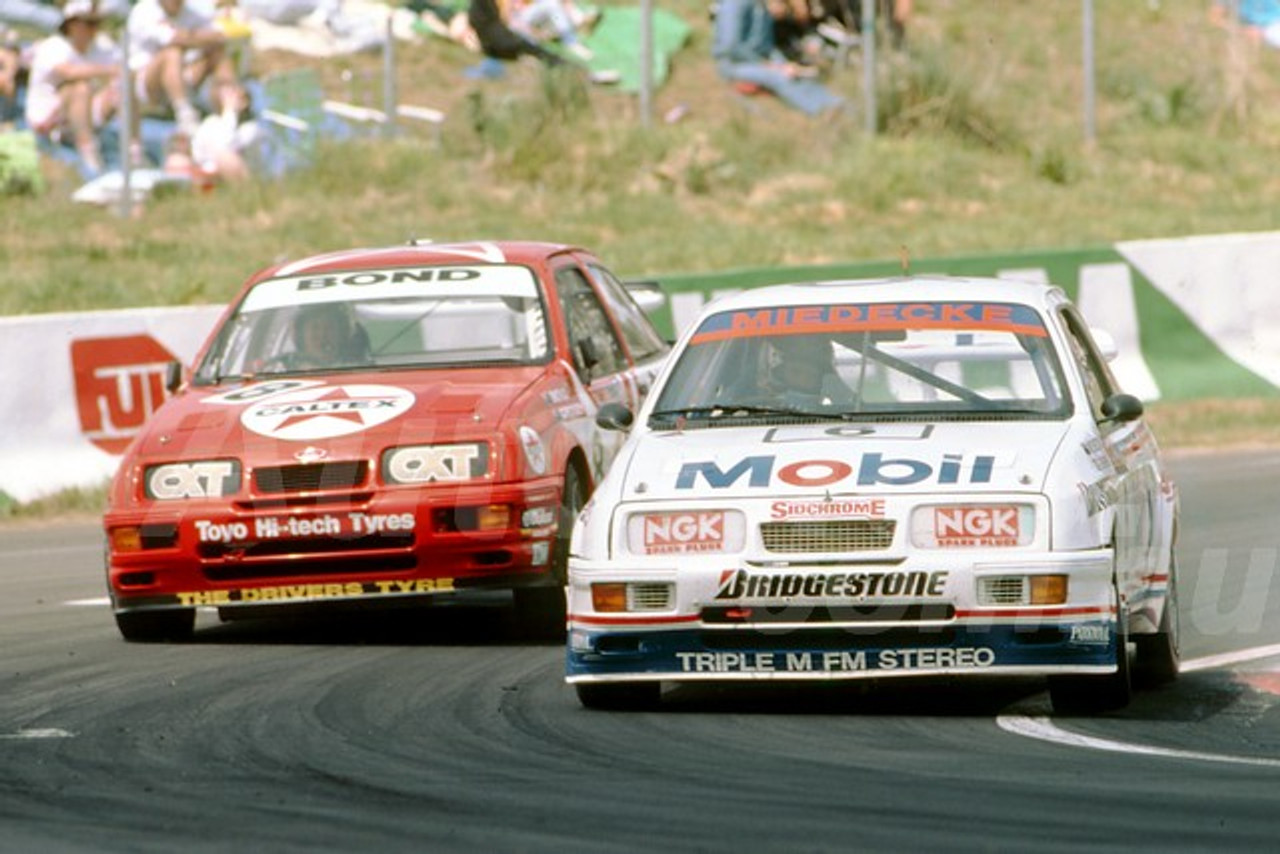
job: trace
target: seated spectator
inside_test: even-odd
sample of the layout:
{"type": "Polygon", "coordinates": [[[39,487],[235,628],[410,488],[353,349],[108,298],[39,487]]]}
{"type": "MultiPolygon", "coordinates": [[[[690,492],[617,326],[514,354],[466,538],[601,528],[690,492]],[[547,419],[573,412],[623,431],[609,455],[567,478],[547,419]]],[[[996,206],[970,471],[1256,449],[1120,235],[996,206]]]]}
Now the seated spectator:
{"type": "Polygon", "coordinates": [[[245,87],[237,83],[224,83],[217,87],[214,94],[214,112],[202,121],[191,141],[191,154],[194,162],[203,174],[220,180],[237,181],[251,177],[250,151],[259,141],[259,127],[252,112],[250,97],[245,87]]]}
{"type": "Polygon", "coordinates": [[[786,0],[724,0],[718,8],[714,24],[712,51],[718,73],[726,80],[760,88],[771,92],[793,107],[814,116],[843,108],[845,101],[814,78],[815,70],[787,60],[777,47],[774,30],[774,17],[785,15],[788,9],[786,0]]]}
{"type": "Polygon", "coordinates": [[[227,37],[214,23],[214,19],[183,0],[140,0],[130,13],[127,22],[131,69],[135,75],[135,87],[140,113],[161,113],[171,109],[181,131],[193,137],[202,115],[194,104],[195,95],[208,79],[220,84],[235,82],[236,72],[227,47],[227,37]]]}
{"type": "MultiPolygon", "coordinates": [[[[1265,44],[1271,47],[1280,48],[1280,0],[1235,0],[1238,5],[1238,23],[1243,25],[1247,34],[1252,41],[1265,44]]],[[[1210,21],[1218,25],[1225,26],[1230,25],[1230,8],[1232,4],[1224,0],[1215,0],[1210,7],[1210,21]]]]}
{"type": "MultiPolygon", "coordinates": [[[[525,55],[533,56],[552,68],[566,63],[565,59],[530,36],[513,29],[498,0],[470,0],[468,11],[468,20],[478,40],[485,61],[472,72],[472,76],[497,77],[503,73],[501,63],[516,60],[525,55]]],[[[598,83],[616,83],[620,75],[615,71],[589,72],[591,80],[598,83]]]]}
{"type": "Polygon", "coordinates": [[[36,134],[56,144],[73,144],[88,176],[92,177],[102,172],[104,167],[99,138],[101,131],[117,112],[121,98],[120,86],[121,64],[113,43],[99,34],[100,17],[92,0],[69,0],[63,9],[58,32],[38,42],[33,51],[26,105],[26,122],[36,134]]]}
{"type": "Polygon", "coordinates": [[[591,50],[581,43],[568,0],[520,0],[514,5],[511,15],[511,28],[534,40],[539,40],[547,32],[561,43],[572,55],[586,62],[593,58],[591,50]]]}

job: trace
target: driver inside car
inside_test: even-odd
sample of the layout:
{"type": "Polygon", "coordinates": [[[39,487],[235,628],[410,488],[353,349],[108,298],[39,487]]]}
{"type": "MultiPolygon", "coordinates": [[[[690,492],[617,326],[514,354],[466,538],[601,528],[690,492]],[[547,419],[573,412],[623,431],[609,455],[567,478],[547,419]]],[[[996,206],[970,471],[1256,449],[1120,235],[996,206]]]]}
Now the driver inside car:
{"type": "Polygon", "coordinates": [[[817,405],[828,406],[848,403],[853,400],[852,392],[836,373],[832,342],[826,338],[809,335],[794,335],[770,339],[766,344],[764,378],[765,389],[788,406],[805,407],[817,405]]]}
{"type": "Polygon", "coordinates": [[[367,365],[372,363],[367,333],[354,318],[347,306],[335,303],[302,307],[298,312],[293,325],[294,350],[283,359],[288,369],[340,368],[367,365]]]}

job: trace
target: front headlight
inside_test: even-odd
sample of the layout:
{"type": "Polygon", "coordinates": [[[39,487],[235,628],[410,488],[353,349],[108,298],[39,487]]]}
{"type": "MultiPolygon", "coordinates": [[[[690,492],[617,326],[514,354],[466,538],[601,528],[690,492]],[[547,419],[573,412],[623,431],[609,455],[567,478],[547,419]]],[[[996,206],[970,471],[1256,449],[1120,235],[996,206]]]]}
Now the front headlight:
{"type": "Polygon", "coordinates": [[[144,487],[146,496],[153,500],[178,500],[200,498],[218,498],[234,494],[239,491],[241,483],[241,466],[238,460],[210,460],[181,463],[171,463],[146,467],[144,474],[144,487]]]}
{"type": "Polygon", "coordinates": [[[486,442],[460,444],[407,446],[389,449],[382,454],[381,473],[385,482],[393,484],[420,484],[438,482],[458,482],[484,477],[488,472],[488,446],[486,442]]]}
{"type": "Polygon", "coordinates": [[[1031,544],[1035,534],[1035,512],[1033,506],[1024,504],[965,504],[929,505],[916,508],[911,515],[910,536],[913,547],[922,548],[1016,547],[1031,544]]]}
{"type": "Polygon", "coordinates": [[[729,510],[692,510],[688,511],[635,513],[627,519],[627,546],[630,553],[640,555],[676,554],[723,554],[740,552],[745,544],[745,517],[741,512],[729,510]]]}

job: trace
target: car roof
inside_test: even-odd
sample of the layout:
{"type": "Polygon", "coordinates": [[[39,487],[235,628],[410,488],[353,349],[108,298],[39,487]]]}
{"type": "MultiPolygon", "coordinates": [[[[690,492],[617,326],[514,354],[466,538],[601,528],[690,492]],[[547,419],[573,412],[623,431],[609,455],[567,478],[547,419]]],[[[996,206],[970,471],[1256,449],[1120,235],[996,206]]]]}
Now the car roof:
{"type": "Polygon", "coordinates": [[[532,241],[487,241],[438,243],[422,240],[412,240],[402,244],[378,247],[351,248],[323,253],[271,266],[252,278],[254,282],[275,277],[303,275],[312,273],[390,267],[486,263],[501,264],[527,264],[541,262],[558,253],[583,250],[566,244],[532,241]]]}
{"type": "Polygon", "coordinates": [[[1024,304],[1043,309],[1059,304],[1067,298],[1057,285],[988,277],[967,277],[936,275],[919,275],[893,278],[829,280],[762,286],[718,298],[704,307],[704,315],[727,310],[753,309],[784,305],[825,305],[843,303],[922,301],[953,301],[1004,302],[1024,304]]]}

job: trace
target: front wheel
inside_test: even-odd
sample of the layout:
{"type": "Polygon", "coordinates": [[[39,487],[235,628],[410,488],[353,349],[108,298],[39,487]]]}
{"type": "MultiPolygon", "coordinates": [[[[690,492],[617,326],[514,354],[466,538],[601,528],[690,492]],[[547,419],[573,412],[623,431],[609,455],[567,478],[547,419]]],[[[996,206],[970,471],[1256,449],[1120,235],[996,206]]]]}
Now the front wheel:
{"type": "Polygon", "coordinates": [[[1135,680],[1145,687],[1152,687],[1169,683],[1177,679],[1179,674],[1180,654],[1176,561],[1171,555],[1169,578],[1165,604],[1158,630],[1154,635],[1136,635],[1135,680]]]}
{"type": "Polygon", "coordinates": [[[1119,607],[1120,600],[1118,588],[1113,588],[1113,594],[1118,607],[1114,638],[1116,672],[1098,675],[1053,676],[1049,678],[1049,694],[1055,713],[1067,715],[1090,715],[1115,710],[1128,705],[1132,697],[1132,683],[1128,651],[1127,618],[1119,607]]]}
{"type": "Polygon", "coordinates": [[[124,639],[131,642],[183,641],[189,639],[194,629],[195,619],[195,609],[186,608],[170,610],[119,612],[114,615],[119,630],[124,639]]]}
{"type": "Polygon", "coordinates": [[[557,522],[557,531],[550,558],[550,573],[554,586],[518,588],[514,591],[514,602],[518,621],[526,633],[539,638],[563,638],[566,620],[566,605],[564,588],[567,582],[567,569],[570,537],[573,525],[587,498],[587,484],[571,463],[566,470],[557,522]]]}

